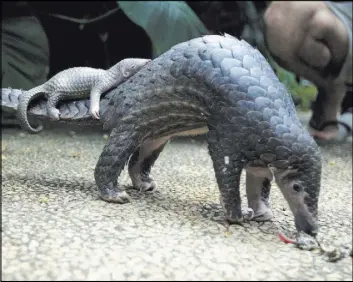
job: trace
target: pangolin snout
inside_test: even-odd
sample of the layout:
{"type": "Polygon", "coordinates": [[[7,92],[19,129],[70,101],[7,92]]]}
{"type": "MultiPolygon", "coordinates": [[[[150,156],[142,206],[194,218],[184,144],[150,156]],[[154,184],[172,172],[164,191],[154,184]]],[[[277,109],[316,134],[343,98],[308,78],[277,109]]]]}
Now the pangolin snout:
{"type": "Polygon", "coordinates": [[[300,212],[295,215],[295,224],[297,231],[301,231],[311,236],[316,237],[316,236],[318,233],[318,226],[317,222],[311,214],[307,213],[300,212]]]}

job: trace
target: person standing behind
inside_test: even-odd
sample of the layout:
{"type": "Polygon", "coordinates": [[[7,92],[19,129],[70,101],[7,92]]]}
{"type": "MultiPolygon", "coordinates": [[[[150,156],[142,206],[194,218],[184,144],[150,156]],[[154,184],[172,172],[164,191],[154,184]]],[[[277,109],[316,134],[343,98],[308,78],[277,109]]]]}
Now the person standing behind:
{"type": "Polygon", "coordinates": [[[313,113],[308,126],[312,136],[320,142],[336,142],[343,141],[352,131],[352,105],[342,107],[344,111],[338,119],[337,116],[341,109],[343,100],[351,102],[352,98],[347,96],[352,94],[352,1],[341,2],[321,1],[275,1],[270,3],[264,14],[265,40],[270,53],[281,66],[296,74],[309,80],[316,85],[319,91],[313,107],[313,113]]]}

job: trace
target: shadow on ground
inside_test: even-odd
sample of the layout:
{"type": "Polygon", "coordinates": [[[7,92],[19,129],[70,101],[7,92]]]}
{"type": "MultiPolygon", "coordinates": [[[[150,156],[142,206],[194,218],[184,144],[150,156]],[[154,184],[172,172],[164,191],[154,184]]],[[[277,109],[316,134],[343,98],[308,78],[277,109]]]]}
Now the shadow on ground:
{"type": "MultiPolygon", "coordinates": [[[[98,199],[94,182],[93,171],[97,160],[105,143],[102,133],[96,131],[71,133],[64,129],[48,130],[38,135],[27,135],[16,129],[2,129],[5,146],[2,173],[2,280],[34,280],[38,279],[71,280],[154,280],[242,280],[352,280],[352,261],[350,257],[335,263],[330,263],[317,253],[302,251],[290,245],[283,244],[278,238],[277,225],[289,230],[294,230],[293,218],[286,203],[274,184],[271,194],[271,202],[275,218],[272,223],[247,223],[242,226],[231,226],[229,230],[212,219],[222,214],[218,199],[218,192],[211,161],[207,151],[207,145],[202,137],[175,140],[166,147],[152,171],[160,187],[155,193],[146,194],[132,189],[128,190],[133,202],[124,205],[110,204],[98,199]]],[[[322,147],[323,155],[323,168],[322,191],[320,199],[320,236],[325,243],[336,245],[352,242],[352,139],[345,144],[322,147]]],[[[125,170],[120,181],[126,185],[132,184],[125,170]]],[[[244,206],[246,202],[243,175],[241,185],[244,206]]]]}

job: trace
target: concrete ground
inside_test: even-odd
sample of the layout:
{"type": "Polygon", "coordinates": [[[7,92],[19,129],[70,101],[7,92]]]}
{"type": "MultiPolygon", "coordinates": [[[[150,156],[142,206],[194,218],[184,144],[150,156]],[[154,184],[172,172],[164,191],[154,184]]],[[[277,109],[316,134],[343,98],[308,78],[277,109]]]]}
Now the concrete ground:
{"type": "MultiPolygon", "coordinates": [[[[105,143],[103,133],[82,131],[72,134],[65,129],[47,130],[38,135],[28,135],[17,129],[3,129],[2,192],[2,280],[199,280],[329,280],[352,281],[352,258],[348,257],[336,263],[326,262],[325,258],[314,252],[304,251],[281,242],[278,237],[276,223],[290,231],[294,230],[292,215],[277,186],[273,186],[271,201],[275,217],[273,221],[264,224],[250,223],[240,226],[231,226],[229,231],[211,219],[222,214],[218,199],[218,192],[211,161],[205,141],[201,139],[178,139],[169,144],[161,155],[152,172],[159,185],[159,190],[153,194],[146,194],[131,190],[132,202],[124,205],[106,203],[98,198],[94,182],[93,171],[97,160],[105,143]]],[[[352,243],[352,142],[350,138],[345,144],[323,147],[323,167],[322,190],[320,201],[320,236],[326,245],[352,243]]],[[[130,181],[125,170],[122,177],[122,183],[130,185],[130,181]]],[[[242,193],[245,205],[244,175],[242,181],[242,193]]]]}

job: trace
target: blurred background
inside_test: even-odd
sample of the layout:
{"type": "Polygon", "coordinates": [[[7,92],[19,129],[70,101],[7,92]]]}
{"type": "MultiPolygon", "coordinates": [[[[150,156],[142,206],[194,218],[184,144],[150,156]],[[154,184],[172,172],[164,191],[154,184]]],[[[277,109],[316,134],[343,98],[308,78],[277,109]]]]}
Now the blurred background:
{"type": "Polygon", "coordinates": [[[228,33],[239,38],[243,38],[256,47],[265,55],[278,74],[279,78],[289,89],[297,106],[302,110],[309,110],[311,101],[316,97],[317,89],[309,82],[301,79],[277,65],[269,55],[263,43],[262,22],[263,13],[269,3],[268,1],[181,1],[170,2],[146,1],[95,1],[89,2],[69,1],[30,1],[2,2],[2,17],[3,33],[2,50],[2,87],[7,87],[28,89],[42,83],[60,71],[75,66],[88,66],[96,68],[108,68],[116,62],[128,57],[153,58],[166,51],[175,44],[206,34],[213,34],[228,33]]]}

